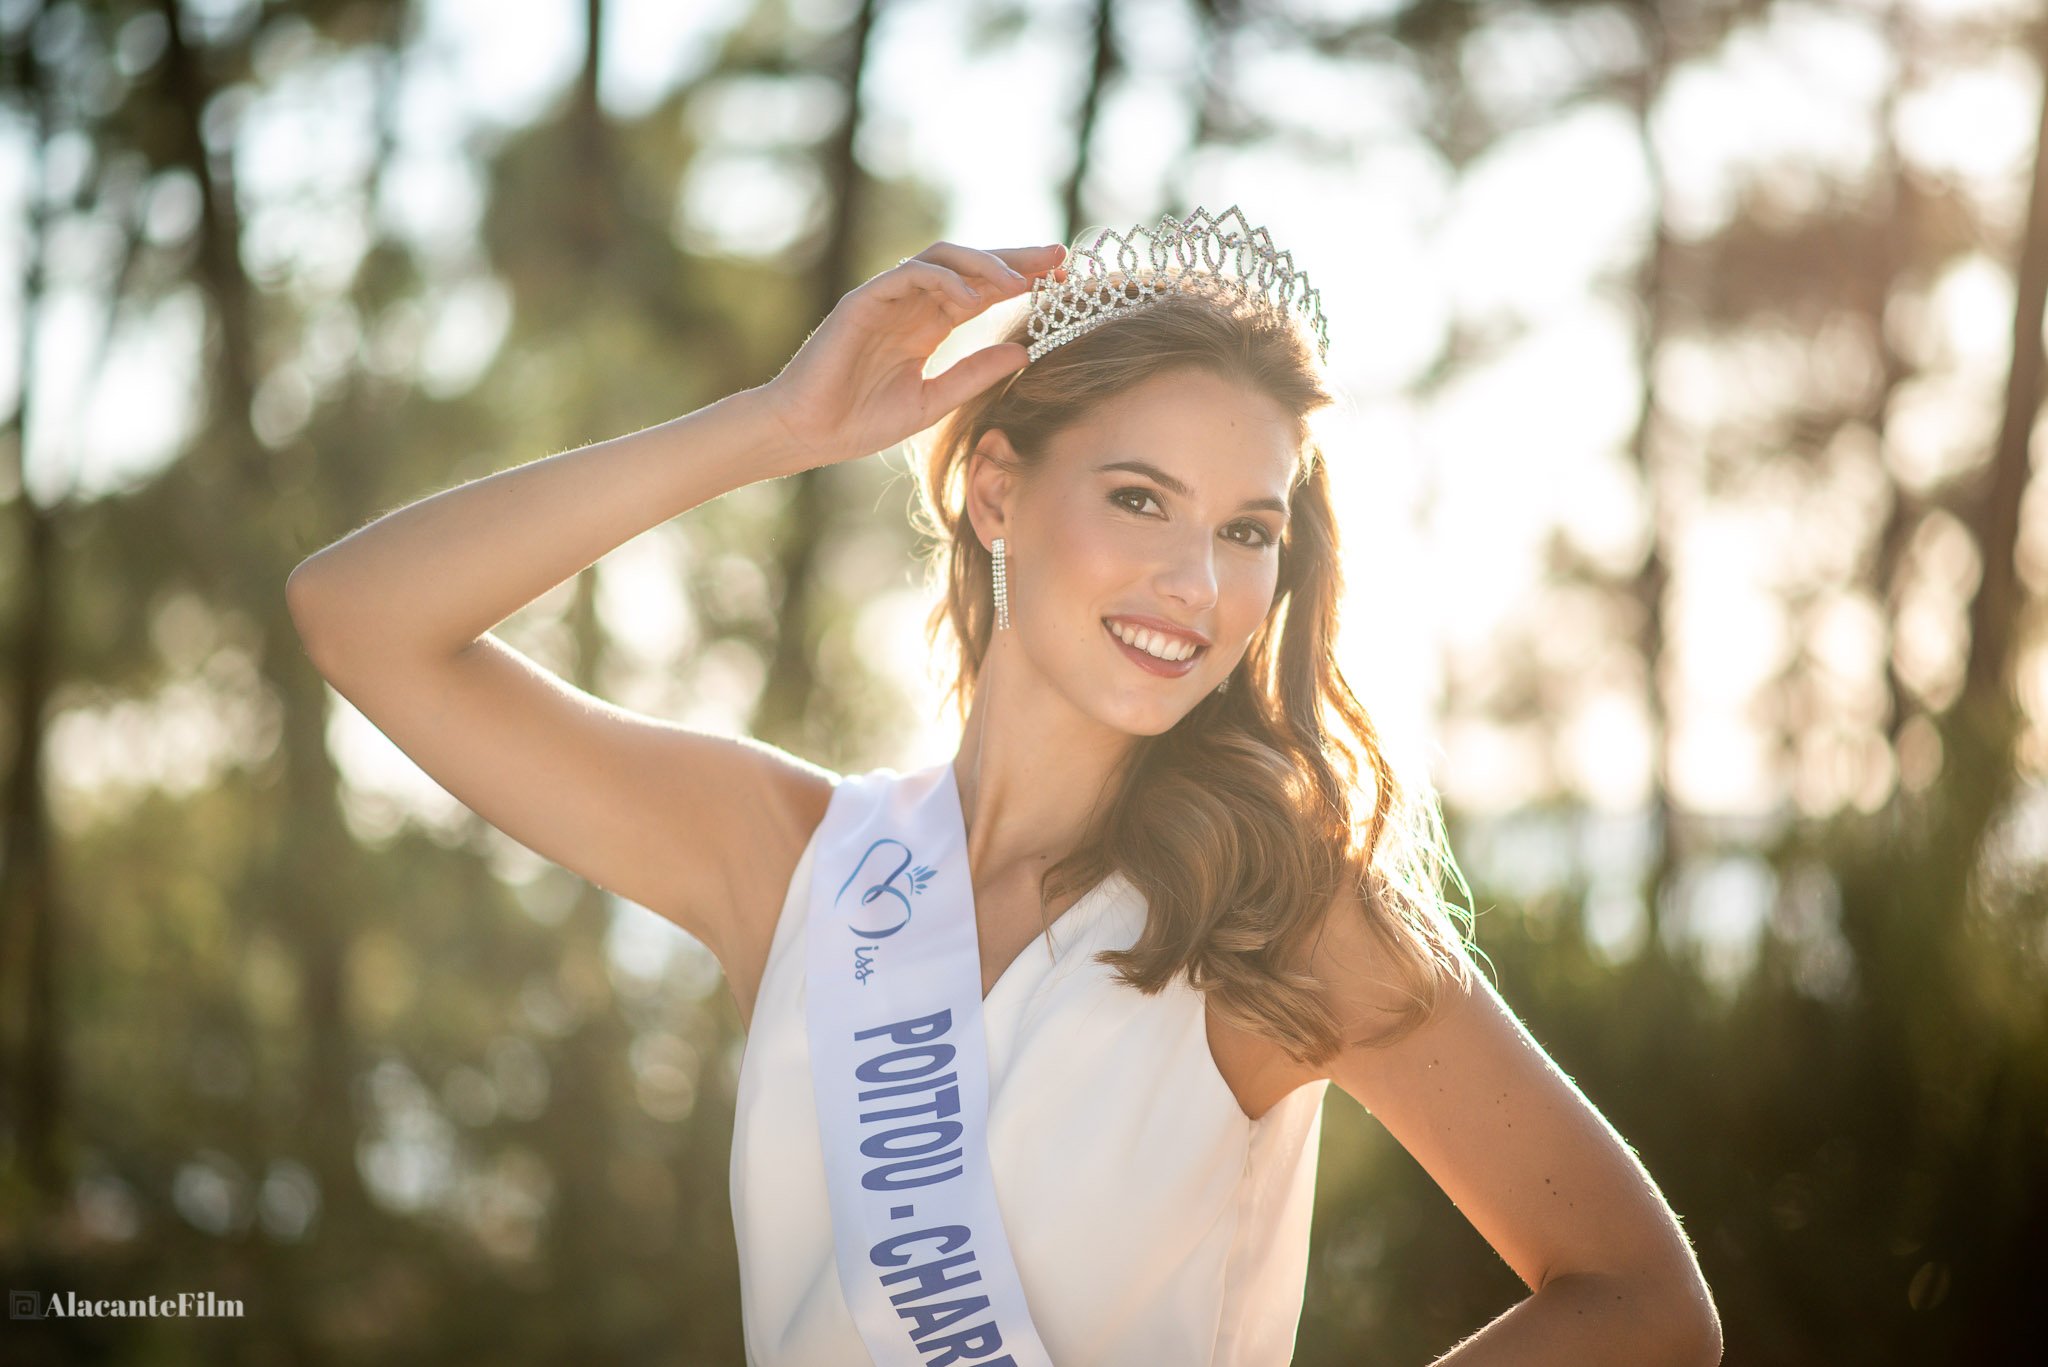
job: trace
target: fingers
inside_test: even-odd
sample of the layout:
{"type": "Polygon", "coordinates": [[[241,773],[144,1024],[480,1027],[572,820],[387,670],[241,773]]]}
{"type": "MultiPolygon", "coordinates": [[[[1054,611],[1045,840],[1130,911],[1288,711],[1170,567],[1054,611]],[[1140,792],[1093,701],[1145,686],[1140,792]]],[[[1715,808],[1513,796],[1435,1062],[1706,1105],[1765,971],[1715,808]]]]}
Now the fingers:
{"type": "Polygon", "coordinates": [[[1028,276],[1038,276],[1057,270],[1067,255],[1067,248],[1061,244],[1012,249],[999,249],[997,253],[1011,266],[1028,276]]]}
{"type": "Polygon", "coordinates": [[[1028,361],[1028,351],[1024,346],[1014,343],[1000,343],[981,349],[963,358],[942,373],[927,380],[926,387],[932,411],[941,414],[948,413],[1005,377],[1019,369],[1028,361]]]}
{"type": "Polygon", "coordinates": [[[946,241],[936,242],[912,259],[928,261],[949,267],[963,276],[984,283],[984,293],[992,286],[1000,294],[1027,288],[1031,277],[1045,273],[1063,259],[1066,249],[1060,245],[982,250],[946,241]]]}
{"type": "Polygon", "coordinates": [[[1064,279],[1065,247],[1059,244],[1034,247],[980,250],[941,240],[916,256],[904,258],[894,270],[885,272],[872,283],[881,298],[901,298],[914,289],[935,294],[960,312],[960,321],[977,314],[998,300],[1029,291],[1035,278],[1064,279]]]}
{"type": "Polygon", "coordinates": [[[992,287],[978,288],[949,267],[917,257],[905,259],[897,269],[917,288],[936,292],[969,313],[977,312],[993,299],[995,292],[992,287]]]}
{"type": "Polygon", "coordinates": [[[1046,246],[1006,249],[996,249],[993,253],[1023,275],[1028,283],[1043,276],[1054,282],[1064,281],[1066,274],[1063,264],[1068,250],[1060,243],[1046,246]]]}
{"type": "Polygon", "coordinates": [[[982,286],[984,293],[1007,293],[1024,288],[1028,285],[1027,277],[1004,260],[998,252],[974,249],[944,241],[935,243],[914,259],[932,262],[948,267],[982,286]]]}

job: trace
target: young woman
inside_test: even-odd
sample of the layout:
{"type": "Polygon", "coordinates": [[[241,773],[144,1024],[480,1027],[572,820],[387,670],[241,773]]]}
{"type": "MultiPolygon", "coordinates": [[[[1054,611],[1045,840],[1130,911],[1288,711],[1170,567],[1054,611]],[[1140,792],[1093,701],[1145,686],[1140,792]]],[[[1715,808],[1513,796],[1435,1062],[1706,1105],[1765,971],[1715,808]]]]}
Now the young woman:
{"type": "Polygon", "coordinates": [[[749,1362],[764,1367],[855,1363],[1272,1365],[1290,1358],[1302,1298],[1322,1101],[1331,1081],[1356,1098],[1418,1159],[1534,1293],[1450,1354],[1458,1364],[1693,1364],[1719,1361],[1719,1325],[1689,1245],[1647,1171],[1474,970],[1439,883],[1454,870],[1425,777],[1397,775],[1331,656],[1341,588],[1334,504],[1307,416],[1325,404],[1320,297],[1235,209],[1160,220],[1145,257],[1117,233],[1072,258],[1059,246],[987,250],[941,241],[849,292],[774,380],[673,421],[485,477],[393,512],[312,557],[291,577],[290,600],[310,656],[330,682],[452,793],[526,846],[677,923],[718,956],[747,1029],[731,1173],[749,1362]],[[508,615],[647,528],[742,485],[876,452],[936,426],[920,488],[944,593],[931,621],[958,652],[959,750],[943,765],[841,777],[755,740],[710,735],[626,712],[572,689],[489,634],[508,615]],[[996,303],[1030,295],[1001,340],[927,379],[924,364],[953,328],[996,303]]]}

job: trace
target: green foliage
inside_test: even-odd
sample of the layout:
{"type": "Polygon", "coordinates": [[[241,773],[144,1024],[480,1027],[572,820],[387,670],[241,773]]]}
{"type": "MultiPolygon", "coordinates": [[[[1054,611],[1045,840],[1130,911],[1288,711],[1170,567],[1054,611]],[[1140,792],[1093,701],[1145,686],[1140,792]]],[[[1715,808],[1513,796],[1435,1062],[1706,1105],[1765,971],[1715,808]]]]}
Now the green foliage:
{"type": "MultiPolygon", "coordinates": [[[[11,1363],[592,1361],[726,1364],[743,1360],[726,1169],[741,1032],[714,962],[677,930],[524,855],[467,812],[384,795],[362,776],[363,731],[307,665],[283,608],[284,575],[301,558],[386,510],[489,470],[664,420],[769,377],[841,290],[938,232],[944,191],[831,168],[832,148],[799,141],[770,151],[830,191],[788,259],[722,258],[683,248],[674,208],[702,147],[690,101],[726,78],[822,80],[846,35],[802,31],[783,5],[756,6],[705,71],[630,119],[568,95],[474,151],[483,204],[476,239],[451,258],[398,235],[370,211],[391,181],[322,207],[366,244],[337,283],[308,268],[256,273],[247,256],[259,202],[218,154],[246,97],[353,60],[370,72],[372,123],[399,118],[394,72],[421,55],[413,5],[337,3],[178,6],[180,43],[147,4],[12,6],[0,31],[8,108],[88,146],[72,216],[126,245],[99,284],[109,305],[203,298],[206,342],[194,425],[164,465],[119,490],[38,510],[10,483],[0,554],[9,738],[41,736],[43,765],[10,785],[0,957],[8,1109],[0,1114],[0,1273],[8,1286],[114,1299],[202,1290],[245,1303],[240,1319],[9,1322],[0,1353],[11,1363]],[[497,299],[504,331],[468,371],[436,361],[435,329],[454,315],[484,333],[497,299]],[[55,1060],[62,1089],[46,1102],[29,1087],[35,1062],[55,1060]],[[58,1172],[38,1167],[35,1120],[53,1120],[58,1172]],[[47,897],[29,881],[39,834],[53,856],[47,897]],[[200,184],[206,211],[169,212],[200,184]]],[[[1503,996],[1640,1155],[1687,1226],[1723,1314],[1731,1363],[2020,1361],[2048,1228],[2048,903],[2038,790],[2021,783],[2016,733],[1983,752],[1952,739],[1949,785],[1741,852],[1769,864],[1777,887],[1754,964],[1728,984],[1697,963],[1681,930],[1616,963],[1589,937],[1585,880],[1531,894],[1473,883],[1503,996]]],[[[846,468],[808,503],[759,485],[692,512],[671,547],[690,626],[678,659],[638,666],[603,627],[587,575],[503,628],[587,688],[625,681],[702,705],[838,768],[878,762],[911,722],[901,692],[850,644],[857,613],[900,585],[912,549],[884,472],[846,468]]],[[[1426,1174],[1357,1104],[1331,1092],[1299,1362],[1423,1362],[1526,1293],[1426,1174]]],[[[1827,216],[1809,237],[1762,240],[1738,222],[1698,313],[1722,330],[1800,290],[1839,289],[1842,222],[1827,216]]],[[[1301,37],[1326,58],[1409,45],[1440,73],[1486,7],[1415,4],[1392,19],[1301,37]]],[[[1494,139],[1454,79],[1439,131],[1454,165],[1494,139]]],[[[1985,235],[1944,199],[1925,251],[1951,253],[1985,235]]],[[[1028,27],[1023,9],[978,6],[970,29],[990,41],[1028,27]]],[[[1878,202],[1837,207],[1861,243],[1890,231],[1878,202]]],[[[1533,667],[1501,690],[1540,712],[1546,682],[1533,667]]],[[[20,415],[0,444],[22,458],[20,415]]]]}

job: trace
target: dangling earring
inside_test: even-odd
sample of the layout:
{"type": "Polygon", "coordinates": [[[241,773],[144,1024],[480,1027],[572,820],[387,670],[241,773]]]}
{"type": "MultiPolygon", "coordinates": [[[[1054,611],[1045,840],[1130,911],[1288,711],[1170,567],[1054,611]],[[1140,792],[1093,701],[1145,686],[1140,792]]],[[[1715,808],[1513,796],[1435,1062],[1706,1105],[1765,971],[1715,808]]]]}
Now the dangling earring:
{"type": "Polygon", "coordinates": [[[1229,676],[1226,676],[1223,681],[1219,683],[1213,692],[1217,694],[1221,694],[1225,693],[1229,685],[1229,676]]]}
{"type": "Polygon", "coordinates": [[[1010,625],[1008,606],[1005,539],[997,536],[992,542],[994,603],[996,614],[996,630],[1008,629],[1010,625]]]}

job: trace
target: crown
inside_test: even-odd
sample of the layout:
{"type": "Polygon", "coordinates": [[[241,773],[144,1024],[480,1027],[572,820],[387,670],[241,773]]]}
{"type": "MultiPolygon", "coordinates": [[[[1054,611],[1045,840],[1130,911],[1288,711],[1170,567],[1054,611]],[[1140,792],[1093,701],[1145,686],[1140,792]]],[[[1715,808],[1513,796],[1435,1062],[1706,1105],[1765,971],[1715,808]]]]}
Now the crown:
{"type": "Polygon", "coordinates": [[[1056,283],[1050,273],[1033,278],[1028,317],[1029,359],[1034,361],[1050,350],[1115,319],[1152,307],[1168,295],[1197,293],[1211,279],[1232,285],[1245,295],[1277,302],[1283,312],[1296,305],[1317,338],[1319,359],[1327,360],[1328,333],[1319,291],[1309,286],[1306,274],[1294,269],[1290,252],[1276,252],[1265,227],[1251,228],[1236,204],[1215,218],[1199,206],[1179,221],[1166,214],[1149,230],[1139,223],[1123,233],[1102,229],[1090,247],[1070,252],[1061,264],[1066,280],[1056,283]],[[1142,232],[1148,239],[1142,256],[1131,237],[1142,232]],[[1104,251],[1105,243],[1114,243],[1114,253],[1104,251]]]}

